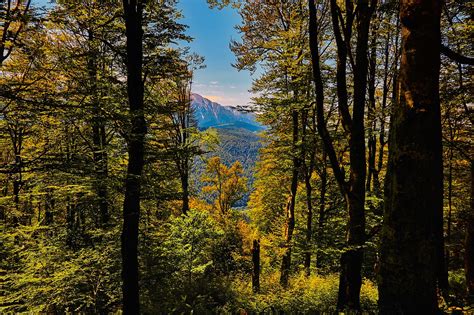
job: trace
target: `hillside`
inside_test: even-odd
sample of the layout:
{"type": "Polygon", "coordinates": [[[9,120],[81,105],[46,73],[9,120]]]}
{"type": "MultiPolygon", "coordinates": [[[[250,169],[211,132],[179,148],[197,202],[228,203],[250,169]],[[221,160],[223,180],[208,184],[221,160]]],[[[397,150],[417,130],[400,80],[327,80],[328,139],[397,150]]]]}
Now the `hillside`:
{"type": "MultiPolygon", "coordinates": [[[[220,157],[223,163],[230,165],[238,160],[243,166],[244,170],[244,174],[248,179],[248,183],[249,191],[246,195],[236,206],[246,206],[253,181],[254,169],[258,154],[258,151],[261,146],[260,139],[258,131],[264,130],[264,126],[255,121],[255,117],[253,113],[242,112],[233,107],[223,106],[217,103],[211,101],[197,94],[192,94],[192,105],[195,112],[195,118],[200,129],[216,128],[220,142],[218,149],[210,155],[216,155],[220,157]]],[[[195,185],[200,189],[199,177],[203,170],[204,165],[200,159],[197,159],[195,163],[195,185]]]]}

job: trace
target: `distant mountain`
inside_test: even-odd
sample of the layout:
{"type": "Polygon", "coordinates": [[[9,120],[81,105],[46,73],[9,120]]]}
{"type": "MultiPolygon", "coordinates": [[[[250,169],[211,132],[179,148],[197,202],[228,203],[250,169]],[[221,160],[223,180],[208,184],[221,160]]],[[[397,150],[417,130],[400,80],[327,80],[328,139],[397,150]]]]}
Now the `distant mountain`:
{"type": "Polygon", "coordinates": [[[237,108],[228,106],[223,106],[208,99],[201,96],[201,95],[193,93],[192,96],[192,104],[199,129],[217,128],[224,129],[243,129],[254,132],[264,130],[263,126],[255,120],[255,114],[241,111],[240,112],[237,108]]]}

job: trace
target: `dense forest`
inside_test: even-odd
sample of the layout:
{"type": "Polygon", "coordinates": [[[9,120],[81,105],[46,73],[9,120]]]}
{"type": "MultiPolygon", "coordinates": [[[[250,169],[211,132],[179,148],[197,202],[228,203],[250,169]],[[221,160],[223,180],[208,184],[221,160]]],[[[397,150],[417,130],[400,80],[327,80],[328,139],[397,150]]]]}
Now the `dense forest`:
{"type": "Polygon", "coordinates": [[[254,112],[262,130],[199,128],[192,103],[193,75],[205,66],[205,60],[187,47],[191,40],[176,0],[56,0],[44,7],[30,0],[3,0],[0,7],[0,313],[163,314],[309,314],[345,312],[379,314],[469,314],[474,312],[474,168],[472,151],[473,121],[474,10],[472,2],[456,0],[207,0],[215,15],[223,8],[237,10],[242,20],[236,27],[241,36],[230,43],[237,69],[254,72],[252,105],[239,110],[254,112]]]}

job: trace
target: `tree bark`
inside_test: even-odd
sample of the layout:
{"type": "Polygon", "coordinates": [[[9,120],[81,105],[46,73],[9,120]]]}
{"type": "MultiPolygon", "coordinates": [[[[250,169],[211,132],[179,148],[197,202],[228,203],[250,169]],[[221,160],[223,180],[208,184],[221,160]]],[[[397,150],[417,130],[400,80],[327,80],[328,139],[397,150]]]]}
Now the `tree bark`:
{"type": "Polygon", "coordinates": [[[319,214],[318,221],[317,244],[318,242],[317,251],[317,257],[316,266],[319,270],[322,266],[322,253],[323,253],[321,244],[324,231],[325,214],[326,202],[327,180],[327,159],[325,151],[323,151],[323,160],[322,169],[320,177],[321,181],[321,186],[319,202],[319,214]]]}
{"type": "MultiPolygon", "coordinates": [[[[450,144],[448,150],[448,160],[447,189],[448,190],[447,195],[448,211],[447,215],[446,230],[446,236],[445,241],[449,244],[451,241],[452,217],[453,203],[453,161],[454,147],[453,149],[454,141],[454,132],[451,117],[447,117],[448,123],[449,138],[450,144]]],[[[446,269],[449,270],[450,254],[449,247],[446,247],[445,257],[446,269]]]]}
{"type": "Polygon", "coordinates": [[[471,184],[470,207],[470,212],[468,216],[467,228],[465,242],[465,258],[464,256],[466,281],[469,298],[471,302],[474,302],[474,162],[471,161],[471,184]]]}
{"type": "Polygon", "coordinates": [[[377,22],[372,26],[371,33],[368,80],[368,105],[367,118],[369,129],[368,141],[367,145],[368,149],[368,156],[367,160],[368,166],[367,170],[366,187],[367,192],[373,193],[377,185],[376,180],[377,172],[376,165],[377,143],[377,131],[376,108],[376,99],[375,95],[376,89],[376,78],[377,56],[377,46],[378,26],[377,22]]]}
{"type": "Polygon", "coordinates": [[[305,272],[306,276],[310,276],[311,256],[311,241],[313,232],[312,225],[313,215],[312,192],[312,187],[311,180],[314,167],[315,151],[315,143],[308,142],[307,134],[308,120],[308,110],[303,110],[302,115],[302,161],[306,193],[307,214],[306,227],[305,252],[304,255],[304,264],[305,272]],[[307,147],[310,151],[309,156],[309,161],[307,161],[307,147]]]}
{"type": "MultiPolygon", "coordinates": [[[[374,193],[377,197],[381,197],[382,193],[381,188],[379,177],[380,171],[382,170],[384,157],[384,149],[386,144],[385,135],[385,129],[386,111],[388,98],[389,88],[389,70],[390,42],[393,34],[389,31],[385,40],[384,57],[384,65],[383,88],[382,100],[381,109],[381,113],[379,119],[379,124],[380,128],[379,133],[379,150],[378,157],[377,166],[374,170],[373,177],[373,187],[374,193]]],[[[397,62],[398,58],[398,49],[399,48],[395,47],[395,66],[392,72],[392,84],[395,85],[396,67],[397,62]]],[[[396,39],[395,45],[398,45],[398,40],[396,39]]],[[[398,34],[395,35],[398,37],[398,34]]]]}
{"type": "Polygon", "coordinates": [[[190,93],[191,89],[184,88],[179,101],[182,112],[179,113],[179,122],[180,126],[179,131],[179,145],[184,148],[184,152],[178,157],[178,161],[182,190],[182,212],[185,216],[189,210],[189,173],[191,166],[191,154],[188,147],[190,141],[189,128],[191,127],[192,113],[190,93]]]}
{"type": "Polygon", "coordinates": [[[144,143],[146,131],[146,122],[144,116],[144,83],[142,77],[143,55],[143,32],[142,27],[143,3],[139,0],[124,0],[123,2],[127,41],[126,46],[127,88],[131,129],[127,136],[128,152],[128,162],[127,175],[125,183],[125,194],[123,210],[123,228],[121,237],[122,251],[123,310],[124,314],[139,314],[139,283],[138,260],[138,241],[140,206],[141,175],[144,163],[144,143]]]}
{"type": "Polygon", "coordinates": [[[12,0],[5,1],[2,1],[2,16],[8,17],[2,25],[2,35],[0,39],[0,67],[2,66],[4,61],[11,55],[13,49],[17,46],[20,33],[24,31],[28,20],[27,17],[31,10],[31,0],[27,0],[23,1],[17,0],[14,5],[12,0]]]}
{"type": "Polygon", "coordinates": [[[440,2],[433,0],[400,0],[400,19],[402,26],[402,51],[397,102],[393,108],[389,147],[389,162],[386,179],[384,219],[382,234],[379,281],[379,302],[380,314],[404,314],[413,313],[434,314],[439,313],[437,301],[437,281],[444,266],[443,261],[444,249],[442,234],[443,188],[443,176],[439,84],[440,58],[440,2]]]}
{"type": "Polygon", "coordinates": [[[93,30],[88,31],[89,48],[88,63],[87,62],[92,106],[93,113],[92,124],[93,160],[94,162],[95,177],[94,188],[97,198],[97,202],[99,218],[99,226],[103,226],[107,225],[109,221],[108,198],[107,180],[108,174],[108,165],[106,147],[106,138],[105,121],[101,111],[98,94],[97,73],[97,60],[99,57],[98,49],[95,47],[93,30]]]}
{"type": "Polygon", "coordinates": [[[260,289],[260,240],[253,240],[252,255],[253,270],[252,273],[252,288],[254,293],[258,293],[260,289]]]}
{"type": "Polygon", "coordinates": [[[184,174],[186,175],[181,176],[181,183],[183,192],[182,193],[182,213],[186,216],[189,211],[189,178],[188,174],[184,174]]]}
{"type": "Polygon", "coordinates": [[[291,184],[291,195],[287,204],[287,217],[285,231],[285,251],[283,255],[281,266],[280,283],[285,288],[288,284],[289,276],[291,265],[292,239],[295,226],[295,212],[294,214],[298,181],[298,176],[300,165],[300,159],[297,152],[297,148],[299,129],[298,117],[299,115],[297,110],[293,110],[292,113],[293,141],[292,139],[293,155],[292,181],[291,184]]]}
{"type": "Polygon", "coordinates": [[[358,2],[357,9],[357,28],[356,61],[352,60],[352,55],[350,49],[348,49],[351,36],[352,22],[354,18],[353,5],[351,1],[346,1],[346,24],[344,29],[345,41],[343,40],[339,23],[340,9],[335,0],[331,0],[331,9],[333,26],[338,50],[337,71],[338,106],[342,119],[344,128],[349,137],[350,161],[350,178],[348,182],[337,158],[332,141],[326,126],[324,115],[324,91],[320,64],[318,36],[318,24],[316,16],[316,7],[313,0],[308,0],[310,20],[309,24],[310,46],[313,69],[313,78],[315,83],[318,132],[322,139],[338,184],[345,199],[349,215],[347,242],[348,249],[341,257],[341,271],[338,298],[338,310],[347,308],[356,310],[360,309],[361,270],[363,255],[362,247],[365,242],[365,192],[366,170],[364,118],[365,112],[365,98],[367,83],[367,72],[368,64],[367,55],[370,20],[376,5],[376,1],[372,0],[370,7],[367,0],[358,2]],[[353,117],[350,116],[347,101],[347,88],[345,67],[347,55],[354,67],[354,92],[353,117]]]}
{"type": "Polygon", "coordinates": [[[369,30],[371,16],[375,7],[375,0],[371,5],[371,7],[367,0],[358,2],[357,11],[357,32],[356,55],[354,74],[354,94],[352,123],[349,138],[350,160],[350,176],[348,189],[345,191],[345,195],[349,214],[347,244],[349,248],[341,257],[341,276],[339,288],[338,305],[339,310],[346,308],[360,310],[360,290],[362,283],[361,271],[363,258],[363,246],[366,240],[365,229],[365,193],[366,171],[365,124],[364,126],[365,103],[367,83],[368,61],[367,57],[369,30]]]}
{"type": "Polygon", "coordinates": [[[47,227],[48,226],[52,225],[53,221],[53,214],[55,209],[55,205],[54,190],[52,189],[47,189],[47,191],[45,203],[45,216],[44,223],[47,227]]]}

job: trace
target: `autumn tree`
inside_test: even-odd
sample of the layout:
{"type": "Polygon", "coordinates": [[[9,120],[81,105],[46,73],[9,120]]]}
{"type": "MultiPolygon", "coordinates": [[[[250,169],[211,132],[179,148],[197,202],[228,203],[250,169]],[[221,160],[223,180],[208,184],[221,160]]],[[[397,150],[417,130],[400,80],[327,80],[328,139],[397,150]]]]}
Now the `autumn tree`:
{"type": "Polygon", "coordinates": [[[13,50],[19,43],[21,37],[20,34],[26,30],[28,21],[31,17],[31,0],[6,0],[1,3],[0,11],[1,23],[0,28],[1,32],[0,37],[0,66],[11,55],[13,50]]]}
{"type": "MultiPolygon", "coordinates": [[[[265,70],[260,77],[254,81],[253,91],[261,93],[254,101],[261,109],[261,119],[272,126],[270,136],[275,145],[285,147],[281,152],[280,158],[290,161],[291,167],[288,171],[290,175],[288,186],[288,196],[282,196],[286,220],[284,230],[283,256],[281,262],[280,281],[283,286],[287,286],[292,265],[292,249],[294,242],[294,233],[296,225],[296,207],[298,187],[300,183],[300,178],[304,176],[307,195],[306,216],[307,227],[306,243],[311,242],[312,228],[312,214],[313,201],[311,190],[311,180],[314,168],[314,154],[315,147],[313,133],[308,131],[313,119],[314,108],[307,97],[310,90],[308,83],[309,74],[307,63],[308,58],[307,39],[303,31],[306,27],[306,9],[300,0],[284,2],[257,2],[247,1],[239,8],[244,23],[238,27],[242,34],[242,42],[236,42],[232,43],[232,49],[238,58],[236,68],[254,71],[258,66],[265,70]]],[[[305,253],[306,267],[310,264],[310,254],[309,250],[305,253]]]]}
{"type": "Polygon", "coordinates": [[[208,185],[202,188],[203,192],[214,195],[215,201],[214,203],[216,208],[223,216],[228,215],[232,206],[243,197],[247,189],[246,183],[247,179],[242,176],[242,166],[239,161],[228,167],[221,163],[220,157],[212,157],[207,162],[206,171],[202,179],[208,185]]]}

